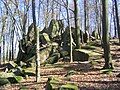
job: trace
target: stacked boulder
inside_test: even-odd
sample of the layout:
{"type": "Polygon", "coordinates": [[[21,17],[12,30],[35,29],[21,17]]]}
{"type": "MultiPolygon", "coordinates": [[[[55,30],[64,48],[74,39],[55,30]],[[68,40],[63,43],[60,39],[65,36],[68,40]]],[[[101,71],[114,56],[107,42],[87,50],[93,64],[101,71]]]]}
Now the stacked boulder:
{"type": "MultiPolygon", "coordinates": [[[[53,20],[55,19],[51,20],[50,24],[48,28],[44,28],[42,31],[41,30],[39,34],[40,38],[39,36],[40,40],[40,53],[41,63],[45,63],[43,62],[47,63],[50,62],[48,63],[53,63],[57,62],[57,61],[60,57],[59,51],[59,47],[61,39],[61,33],[64,25],[63,25],[62,21],[58,20],[53,20]],[[49,62],[46,62],[47,61],[49,62]]],[[[19,66],[21,61],[22,62],[26,63],[26,65],[30,66],[31,62],[34,62],[35,60],[35,50],[36,46],[34,32],[34,28],[33,24],[31,24],[28,29],[28,33],[27,33],[26,37],[25,37],[21,40],[19,42],[19,50],[17,58],[17,61],[16,61],[19,66]]]]}

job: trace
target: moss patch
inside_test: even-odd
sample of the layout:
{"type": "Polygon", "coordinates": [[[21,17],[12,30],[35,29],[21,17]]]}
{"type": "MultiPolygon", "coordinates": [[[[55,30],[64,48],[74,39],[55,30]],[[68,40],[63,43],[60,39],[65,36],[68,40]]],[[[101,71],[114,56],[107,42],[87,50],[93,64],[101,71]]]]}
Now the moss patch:
{"type": "Polygon", "coordinates": [[[0,76],[0,86],[7,85],[5,84],[10,84],[9,80],[5,78],[1,78],[0,76]]]}
{"type": "Polygon", "coordinates": [[[7,78],[11,84],[18,83],[24,78],[21,76],[15,76],[13,77],[9,77],[7,78]]]}
{"type": "Polygon", "coordinates": [[[78,89],[77,85],[73,84],[65,84],[67,85],[62,85],[60,88],[60,90],[78,90],[78,89]]]}

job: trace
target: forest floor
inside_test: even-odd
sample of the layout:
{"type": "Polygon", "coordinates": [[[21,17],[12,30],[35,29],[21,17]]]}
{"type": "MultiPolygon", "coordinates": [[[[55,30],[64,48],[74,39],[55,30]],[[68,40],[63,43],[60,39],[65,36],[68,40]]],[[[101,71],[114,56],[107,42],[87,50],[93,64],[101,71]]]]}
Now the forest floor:
{"type": "MultiPolygon", "coordinates": [[[[110,73],[106,74],[101,71],[101,69],[104,65],[104,58],[102,58],[98,60],[95,61],[98,62],[94,64],[94,65],[89,62],[76,62],[72,63],[64,62],[59,62],[53,65],[48,65],[44,67],[41,67],[41,81],[38,83],[35,82],[35,77],[33,76],[31,76],[26,79],[25,79],[19,84],[8,85],[3,89],[1,90],[23,90],[19,88],[25,87],[29,89],[24,89],[27,90],[45,90],[45,86],[47,81],[47,78],[51,76],[55,78],[59,78],[61,81],[61,83],[65,83],[70,82],[77,84],[79,88],[79,90],[120,90],[120,77],[117,77],[117,76],[120,72],[120,45],[111,45],[111,53],[113,58],[112,59],[114,66],[114,70],[110,73]],[[70,70],[74,70],[76,72],[73,75],[69,76],[69,80],[65,78],[66,73],[70,70]]],[[[35,70],[30,68],[27,70],[31,71],[35,70]]],[[[103,51],[102,49],[101,52],[103,51]]]]}

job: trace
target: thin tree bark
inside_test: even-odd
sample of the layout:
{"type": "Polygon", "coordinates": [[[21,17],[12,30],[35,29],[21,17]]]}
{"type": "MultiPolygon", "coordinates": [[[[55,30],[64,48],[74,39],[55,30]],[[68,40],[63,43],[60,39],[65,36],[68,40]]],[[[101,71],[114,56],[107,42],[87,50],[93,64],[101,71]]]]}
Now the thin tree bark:
{"type": "Polygon", "coordinates": [[[15,21],[13,19],[12,23],[12,27],[11,36],[12,43],[11,41],[12,44],[11,48],[12,46],[12,54],[11,52],[12,56],[11,54],[12,58],[11,56],[12,60],[14,60],[14,32],[15,28],[14,24],[15,26],[15,21]]]}
{"type": "Polygon", "coordinates": [[[3,50],[3,63],[5,63],[5,35],[3,35],[3,48],[2,46],[3,50]]]}
{"type": "Polygon", "coordinates": [[[6,22],[7,17],[3,17],[2,22],[2,30],[3,42],[3,48],[2,46],[3,52],[3,63],[5,63],[5,33],[4,35],[6,22]]]}
{"type": "Polygon", "coordinates": [[[86,18],[87,18],[86,11],[86,0],[84,0],[84,27],[85,31],[87,31],[87,27],[86,18]]]}
{"type": "Polygon", "coordinates": [[[117,37],[117,33],[116,20],[115,11],[114,4],[114,0],[112,3],[112,9],[113,17],[114,29],[114,37],[116,38],[117,37]]]}
{"type": "Polygon", "coordinates": [[[112,20],[112,15],[111,13],[110,20],[110,26],[109,24],[110,29],[109,36],[111,40],[112,37],[112,22],[111,24],[112,20]]]}
{"type": "Polygon", "coordinates": [[[115,6],[116,19],[117,27],[118,34],[119,44],[120,42],[120,29],[119,20],[118,9],[117,4],[117,0],[114,0],[115,6]]]}
{"type": "Polygon", "coordinates": [[[49,20],[48,22],[49,18],[49,0],[46,0],[46,4],[47,4],[45,8],[45,27],[48,27],[48,24],[49,20]]]}
{"type": "Polygon", "coordinates": [[[72,38],[72,34],[70,21],[70,19],[69,21],[70,17],[69,13],[70,15],[69,8],[68,0],[66,0],[67,4],[67,9],[66,7],[67,13],[67,17],[68,27],[70,35],[70,61],[72,64],[73,60],[73,56],[72,58],[73,54],[72,56],[72,49],[73,51],[72,47],[73,39],[72,38]]]}
{"type": "Polygon", "coordinates": [[[2,60],[1,57],[1,45],[0,48],[0,64],[2,64],[1,61],[2,60]]]}
{"type": "Polygon", "coordinates": [[[100,21],[101,23],[101,19],[100,15],[99,10],[101,7],[98,7],[99,3],[98,5],[99,1],[97,0],[95,1],[96,7],[95,5],[96,17],[96,24],[95,28],[97,28],[94,30],[98,30],[95,32],[97,32],[100,40],[101,40],[101,30],[100,29],[101,25],[100,21]]]}
{"type": "Polygon", "coordinates": [[[100,5],[99,6],[100,11],[99,15],[100,19],[99,28],[99,33],[98,31],[100,38],[101,42],[102,40],[102,34],[101,36],[102,32],[102,5],[101,7],[102,2],[103,1],[99,0],[100,5]]]}
{"type": "Polygon", "coordinates": [[[51,18],[54,19],[55,19],[55,15],[54,6],[54,0],[52,0],[52,7],[51,5],[52,9],[52,13],[51,18]]]}
{"type": "MultiPolygon", "coordinates": [[[[11,61],[11,46],[12,40],[10,38],[9,43],[9,49],[8,54],[9,52],[8,61],[11,61]]],[[[12,26],[10,21],[9,33],[9,37],[11,38],[11,26],[12,26]]]]}
{"type": "Polygon", "coordinates": [[[34,38],[36,42],[36,56],[35,54],[36,58],[36,62],[35,60],[36,64],[36,82],[39,82],[40,80],[40,62],[39,49],[39,30],[37,30],[36,26],[36,22],[35,9],[35,0],[32,0],[32,14],[33,18],[34,30],[35,34],[34,35],[35,38],[34,38]]]}
{"type": "Polygon", "coordinates": [[[38,25],[40,25],[40,19],[39,16],[40,18],[40,14],[41,8],[40,7],[41,5],[40,0],[39,1],[38,12],[38,25]]]}

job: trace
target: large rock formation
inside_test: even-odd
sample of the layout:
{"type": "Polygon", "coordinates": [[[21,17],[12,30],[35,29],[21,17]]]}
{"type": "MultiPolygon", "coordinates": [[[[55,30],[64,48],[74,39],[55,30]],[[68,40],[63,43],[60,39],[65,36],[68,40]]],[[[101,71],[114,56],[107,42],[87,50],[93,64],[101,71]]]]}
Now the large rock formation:
{"type": "Polygon", "coordinates": [[[48,34],[46,33],[40,33],[40,43],[44,45],[46,44],[50,44],[51,42],[51,41],[48,34]]]}
{"type": "MultiPolygon", "coordinates": [[[[55,58],[53,59],[56,59],[57,56],[57,59],[61,58],[56,54],[56,55],[52,55],[52,54],[57,52],[58,54],[58,48],[59,44],[56,41],[60,42],[59,41],[61,36],[60,37],[61,33],[62,28],[63,30],[63,25],[62,21],[58,20],[53,20],[55,19],[51,20],[50,24],[48,28],[44,28],[44,30],[40,32],[40,55],[41,63],[45,62],[45,60],[50,60],[51,58],[48,58],[51,56],[52,57],[54,56],[55,58]],[[57,40],[58,38],[59,40],[57,40]]],[[[19,41],[19,50],[17,58],[17,63],[19,66],[21,61],[26,63],[29,64],[34,60],[35,60],[35,52],[36,46],[34,32],[34,27],[32,23],[28,28],[28,32],[26,36],[28,36],[19,41]]],[[[52,62],[54,62],[53,60],[52,62]]]]}
{"type": "MultiPolygon", "coordinates": [[[[61,39],[62,45],[62,47],[64,51],[70,51],[70,31],[68,27],[66,27],[65,30],[62,35],[62,41],[61,39]]],[[[76,44],[75,44],[74,40],[75,42],[75,35],[74,34],[75,30],[72,26],[71,28],[72,32],[72,40],[73,48],[74,48],[76,44]]]]}
{"type": "Polygon", "coordinates": [[[34,39],[34,27],[33,23],[28,27],[27,40],[27,41],[31,41],[31,43],[34,39]]]}
{"type": "Polygon", "coordinates": [[[43,32],[47,33],[50,37],[50,39],[51,39],[61,36],[61,35],[64,25],[62,21],[63,20],[58,20],[52,19],[50,23],[48,28],[45,27],[43,30],[43,32]]]}

